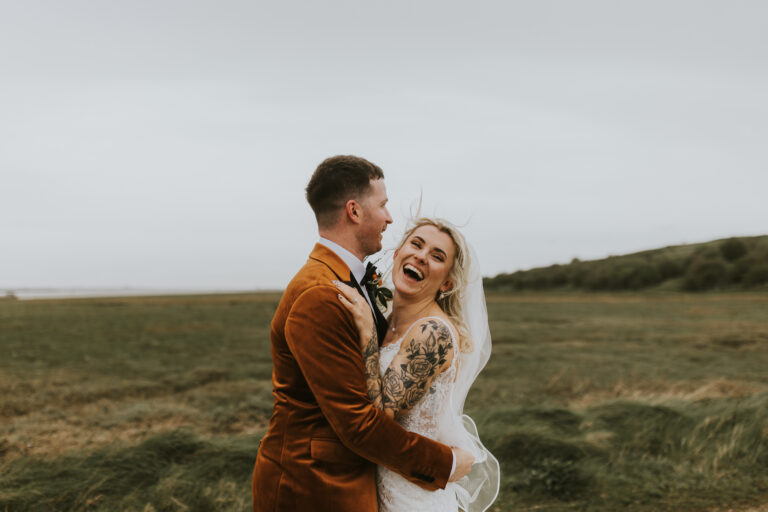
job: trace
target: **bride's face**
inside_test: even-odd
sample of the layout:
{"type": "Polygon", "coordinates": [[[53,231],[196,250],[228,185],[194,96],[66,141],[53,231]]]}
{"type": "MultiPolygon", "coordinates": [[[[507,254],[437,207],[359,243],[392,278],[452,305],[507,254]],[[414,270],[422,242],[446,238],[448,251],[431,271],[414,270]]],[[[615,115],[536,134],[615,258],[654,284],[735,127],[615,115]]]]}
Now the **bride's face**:
{"type": "Polygon", "coordinates": [[[454,244],[450,236],[431,225],[425,225],[417,228],[394,253],[393,284],[400,294],[411,296],[416,295],[424,295],[434,297],[438,292],[450,289],[452,284],[448,279],[448,275],[452,267],[455,254],[454,244]]]}

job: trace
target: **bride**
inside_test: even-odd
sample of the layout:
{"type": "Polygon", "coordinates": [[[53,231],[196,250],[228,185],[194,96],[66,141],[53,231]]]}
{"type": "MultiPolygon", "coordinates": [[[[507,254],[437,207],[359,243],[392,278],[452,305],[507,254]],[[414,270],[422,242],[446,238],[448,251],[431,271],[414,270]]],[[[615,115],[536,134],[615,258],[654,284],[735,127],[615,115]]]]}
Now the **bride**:
{"type": "Polygon", "coordinates": [[[339,299],[353,313],[359,333],[365,368],[368,394],[373,403],[408,430],[469,451],[475,456],[475,463],[469,475],[441,490],[427,491],[382,466],[377,467],[377,487],[380,512],[451,512],[461,508],[468,512],[484,512],[499,494],[499,463],[480,443],[474,423],[462,411],[468,390],[490,355],[490,338],[481,278],[462,234],[451,224],[439,219],[419,218],[412,222],[394,255],[392,278],[395,290],[387,334],[380,345],[370,309],[357,290],[342,283],[336,283],[341,291],[339,299]]]}

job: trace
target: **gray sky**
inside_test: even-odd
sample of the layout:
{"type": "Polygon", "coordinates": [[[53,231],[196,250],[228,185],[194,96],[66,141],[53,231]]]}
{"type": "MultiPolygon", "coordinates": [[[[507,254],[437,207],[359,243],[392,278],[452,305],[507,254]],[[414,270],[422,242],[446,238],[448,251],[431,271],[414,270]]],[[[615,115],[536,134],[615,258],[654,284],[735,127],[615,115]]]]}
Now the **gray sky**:
{"type": "Polygon", "coordinates": [[[316,165],[328,155],[351,152],[383,166],[395,221],[384,241],[392,246],[401,233],[410,207],[423,192],[424,210],[461,224],[480,256],[485,274],[729,236],[768,233],[768,95],[768,3],[760,1],[649,1],[361,2],[131,1],[0,1],[0,287],[72,287],[279,288],[284,286],[312,248],[317,232],[302,191],[316,165]]]}

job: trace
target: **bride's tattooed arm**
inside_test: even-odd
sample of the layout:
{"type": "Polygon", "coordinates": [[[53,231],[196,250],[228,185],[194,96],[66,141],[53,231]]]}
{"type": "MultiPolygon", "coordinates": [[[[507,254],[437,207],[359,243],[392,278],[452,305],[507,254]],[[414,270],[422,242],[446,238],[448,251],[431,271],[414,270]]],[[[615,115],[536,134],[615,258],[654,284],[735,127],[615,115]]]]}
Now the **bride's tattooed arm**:
{"type": "Polygon", "coordinates": [[[364,348],[363,353],[365,364],[368,393],[375,406],[383,410],[389,416],[395,418],[409,410],[427,393],[433,381],[449,363],[453,355],[453,345],[449,330],[443,323],[432,320],[427,320],[412,328],[406,335],[398,353],[395,357],[382,378],[379,377],[379,349],[375,329],[364,348]]]}
{"type": "Polygon", "coordinates": [[[434,380],[450,363],[455,354],[450,332],[444,323],[431,319],[424,320],[411,327],[404,337],[398,353],[391,363],[382,378],[379,373],[379,349],[376,329],[366,301],[360,299],[357,291],[340,281],[333,281],[340,291],[339,300],[352,314],[358,332],[364,363],[368,396],[376,407],[381,409],[390,417],[396,417],[411,409],[426,393],[434,380]]]}

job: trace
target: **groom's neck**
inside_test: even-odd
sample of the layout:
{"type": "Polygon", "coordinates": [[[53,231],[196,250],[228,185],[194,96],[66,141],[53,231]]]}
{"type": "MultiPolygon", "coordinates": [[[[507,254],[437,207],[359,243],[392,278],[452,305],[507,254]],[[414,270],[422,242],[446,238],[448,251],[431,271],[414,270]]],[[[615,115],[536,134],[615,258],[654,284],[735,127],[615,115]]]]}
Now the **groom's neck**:
{"type": "Polygon", "coordinates": [[[363,252],[360,248],[356,238],[353,233],[348,230],[335,229],[320,229],[318,235],[339,245],[357,257],[362,262],[368,255],[363,252]]]}

